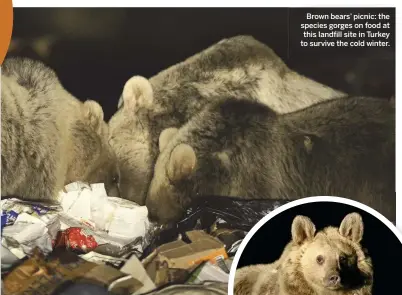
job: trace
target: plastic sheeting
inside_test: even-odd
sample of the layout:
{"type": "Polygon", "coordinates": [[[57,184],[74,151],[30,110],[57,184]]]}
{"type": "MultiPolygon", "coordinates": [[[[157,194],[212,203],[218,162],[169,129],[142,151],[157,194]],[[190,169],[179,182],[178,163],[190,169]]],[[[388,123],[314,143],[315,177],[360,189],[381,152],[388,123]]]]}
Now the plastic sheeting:
{"type": "MultiPolygon", "coordinates": [[[[179,236],[188,231],[196,229],[203,230],[213,235],[218,228],[232,229],[232,247],[236,239],[233,235],[237,235],[239,242],[251,228],[260,220],[274,209],[288,202],[285,200],[271,200],[267,199],[257,200],[247,200],[236,198],[219,196],[206,196],[196,199],[187,211],[184,217],[176,224],[172,224],[155,229],[148,246],[144,251],[142,257],[143,258],[150,254],[154,249],[163,244],[176,240],[179,236]]],[[[228,255],[235,254],[235,249],[232,251],[228,251],[228,255]]]]}

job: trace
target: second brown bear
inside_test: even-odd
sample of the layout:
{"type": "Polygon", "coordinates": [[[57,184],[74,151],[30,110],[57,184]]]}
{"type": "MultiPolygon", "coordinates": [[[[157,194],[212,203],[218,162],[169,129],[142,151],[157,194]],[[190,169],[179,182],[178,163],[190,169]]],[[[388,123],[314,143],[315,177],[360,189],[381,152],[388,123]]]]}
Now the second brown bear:
{"type": "Polygon", "coordinates": [[[109,196],[119,196],[119,173],[115,155],[108,142],[108,127],[103,118],[103,111],[100,105],[94,101],[88,100],[84,103],[75,98],[63,88],[54,71],[39,62],[28,59],[13,58],[5,61],[2,67],[1,96],[2,105],[1,114],[1,195],[18,197],[25,200],[46,201],[53,201],[66,184],[77,181],[82,181],[90,183],[104,183],[109,196]]]}

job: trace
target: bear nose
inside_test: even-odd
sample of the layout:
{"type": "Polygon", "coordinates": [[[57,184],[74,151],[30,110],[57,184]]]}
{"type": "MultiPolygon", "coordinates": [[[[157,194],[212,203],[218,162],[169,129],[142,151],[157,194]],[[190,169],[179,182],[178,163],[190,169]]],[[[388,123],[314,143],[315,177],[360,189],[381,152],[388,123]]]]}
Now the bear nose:
{"type": "Polygon", "coordinates": [[[332,275],[331,277],[330,275],[329,281],[331,285],[335,285],[339,284],[340,280],[340,276],[338,275],[332,275]]]}
{"type": "Polygon", "coordinates": [[[151,208],[147,206],[148,212],[148,218],[150,222],[155,222],[156,224],[159,220],[158,221],[157,209],[152,207],[151,208]]]}

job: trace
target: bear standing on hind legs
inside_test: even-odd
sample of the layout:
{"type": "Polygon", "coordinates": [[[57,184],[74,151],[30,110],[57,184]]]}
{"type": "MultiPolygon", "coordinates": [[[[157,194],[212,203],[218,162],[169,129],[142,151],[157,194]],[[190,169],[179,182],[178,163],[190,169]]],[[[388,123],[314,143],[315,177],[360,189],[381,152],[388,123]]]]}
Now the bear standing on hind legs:
{"type": "Polygon", "coordinates": [[[333,227],[327,227],[317,233],[315,226],[310,219],[304,216],[296,216],[293,221],[291,230],[292,240],[286,247],[279,260],[272,264],[247,266],[237,269],[234,284],[234,295],[241,295],[364,295],[372,295],[373,273],[371,259],[365,255],[360,243],[363,236],[363,222],[361,216],[356,213],[349,213],[343,220],[339,228],[333,227]]]}
{"type": "Polygon", "coordinates": [[[119,196],[119,172],[114,152],[108,143],[108,127],[103,118],[103,110],[97,102],[88,100],[83,103],[74,97],[64,89],[53,70],[39,62],[28,59],[13,58],[5,61],[2,67],[1,86],[1,196],[14,196],[25,200],[46,201],[54,201],[57,197],[59,192],[66,184],[77,181],[82,181],[90,183],[104,183],[109,196],[119,196]]]}

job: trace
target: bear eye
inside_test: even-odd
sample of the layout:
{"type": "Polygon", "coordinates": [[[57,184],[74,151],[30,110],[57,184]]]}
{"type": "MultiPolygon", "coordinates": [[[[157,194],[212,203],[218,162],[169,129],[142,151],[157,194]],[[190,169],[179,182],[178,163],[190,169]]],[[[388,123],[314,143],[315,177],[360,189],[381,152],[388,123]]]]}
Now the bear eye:
{"type": "Polygon", "coordinates": [[[119,175],[115,175],[112,180],[112,181],[114,184],[118,184],[119,182],[119,175]]]}
{"type": "Polygon", "coordinates": [[[346,258],[345,256],[340,256],[339,260],[340,260],[341,263],[345,263],[347,259],[346,258]]]}
{"type": "Polygon", "coordinates": [[[325,260],[323,256],[322,255],[318,255],[316,259],[316,260],[319,265],[322,265],[323,264],[325,260]]]}

